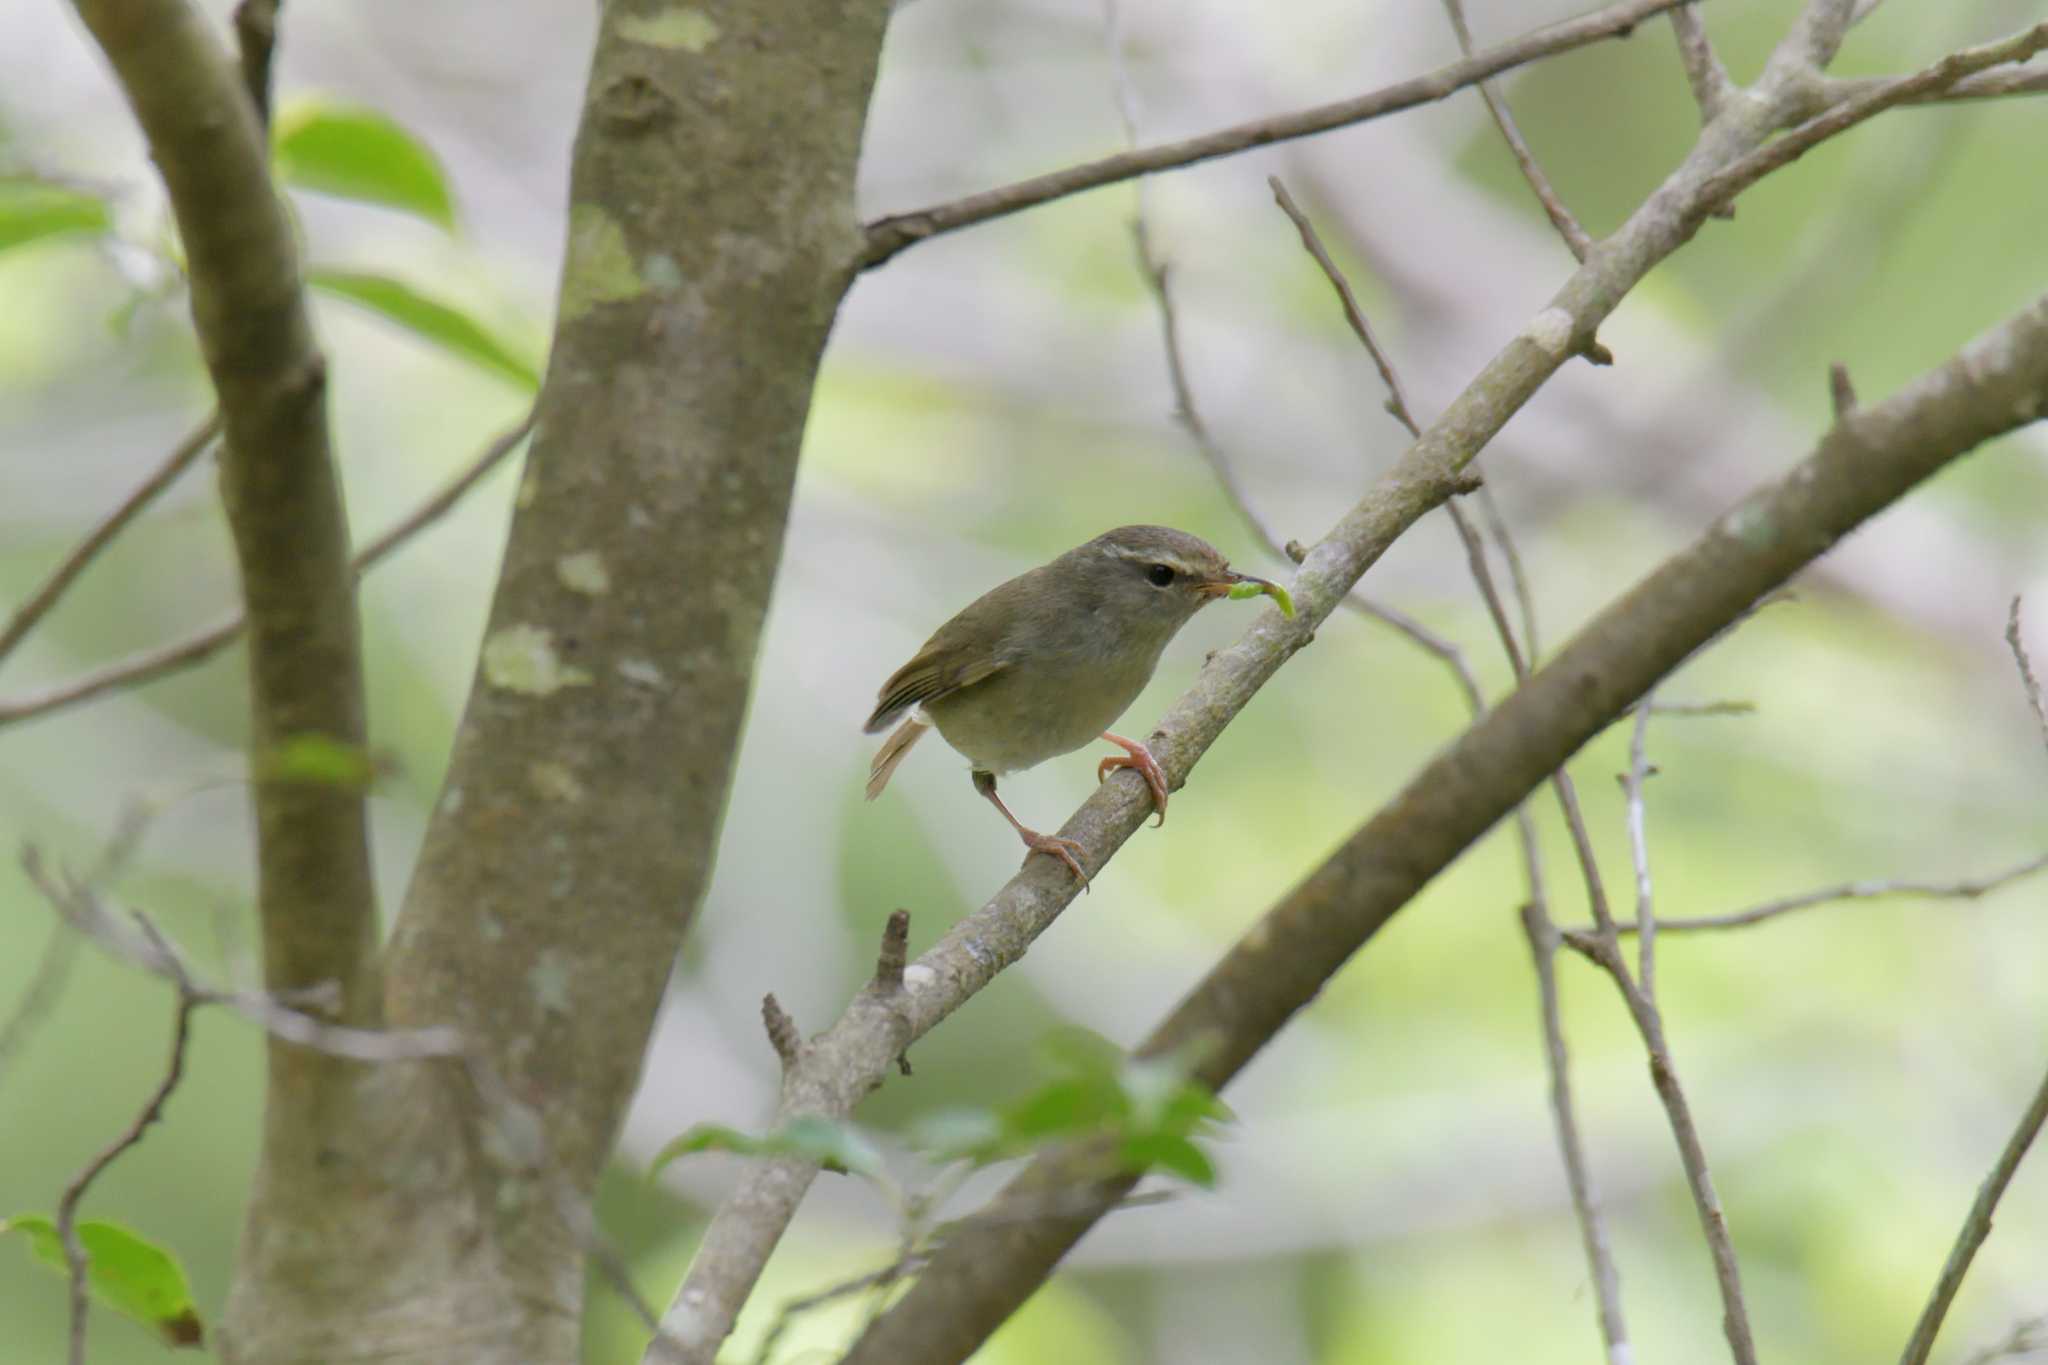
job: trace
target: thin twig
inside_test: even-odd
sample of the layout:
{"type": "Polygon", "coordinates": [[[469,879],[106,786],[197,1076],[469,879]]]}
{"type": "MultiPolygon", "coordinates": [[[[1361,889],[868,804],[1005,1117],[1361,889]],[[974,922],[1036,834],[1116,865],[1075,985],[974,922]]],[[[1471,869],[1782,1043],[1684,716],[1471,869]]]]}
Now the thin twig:
{"type": "MultiPolygon", "coordinates": [[[[167,1101],[182,1079],[193,1011],[202,1001],[182,973],[171,978],[177,991],[170,1051],[165,1073],[129,1126],[79,1172],[65,1188],[59,1200],[55,1217],[56,1232],[64,1250],[69,1280],[69,1365],[84,1365],[88,1310],[87,1279],[88,1258],[75,1232],[78,1207],[92,1184],[114,1161],[141,1141],[147,1129],[160,1118],[167,1101]]],[[[137,915],[137,924],[145,934],[155,937],[156,930],[147,920],[137,915]]]]}
{"type": "Polygon", "coordinates": [[[1697,211],[1701,214],[1726,205],[1765,176],[1794,162],[1814,147],[1886,109],[1951,88],[1965,77],[2000,66],[2024,61],[2048,46],[2048,20],[2004,39],[1955,52],[1920,71],[1859,89],[1853,94],[1746,155],[1703,181],[1697,211]]]}
{"type": "Polygon", "coordinates": [[[1519,610],[1522,645],[1528,667],[1534,669],[1540,657],[1537,615],[1532,587],[1514,538],[1500,509],[1490,482],[1478,489],[1477,500],[1495,545],[1500,551],[1519,610]]]}
{"type": "Polygon", "coordinates": [[[1991,1232],[1993,1213],[2005,1190],[2048,1117],[2048,1075],[2044,1077],[1988,1176],[1981,1186],[1901,1358],[1901,1365],[1924,1365],[1950,1305],[1976,1253],[1991,1232]]]}
{"type": "Polygon", "coordinates": [[[1600,1326],[1609,1365],[1626,1365],[1632,1356],[1621,1308],[1619,1278],[1601,1218],[1582,1139],[1577,1126],[1569,1076],[1569,1059],[1563,1032],[1555,967],[1558,932],[1538,902],[1524,906],[1522,917],[1538,979],[1540,1008],[1553,1116],[1566,1169],[1568,1187],[1592,1274],[1600,1326]]]}
{"type": "Polygon", "coordinates": [[[1636,888],[1636,927],[1639,938],[1637,976],[1643,996],[1654,1004],[1656,998],[1654,968],[1656,926],[1646,832],[1645,783],[1654,772],[1647,760],[1647,733],[1655,698],[1652,690],[1637,708],[1629,750],[1629,766],[1622,780],[1626,811],[1626,824],[1636,888]]]}
{"type": "Polygon", "coordinates": [[[1415,437],[1420,438],[1421,430],[1408,404],[1398,377],[1380,346],[1348,280],[1327,251],[1311,221],[1295,202],[1278,176],[1268,176],[1268,184],[1276,202],[1297,229],[1305,248],[1322,271],[1336,293],[1348,324],[1367,350],[1389,395],[1384,407],[1415,437]]]}
{"type": "Polygon", "coordinates": [[[1734,90],[1734,84],[1713,49],[1696,6],[1689,4],[1671,11],[1670,18],[1693,97],[1700,111],[1700,121],[1703,126],[1713,120],[1734,90]]]}
{"type": "Polygon", "coordinates": [[[2011,603],[2005,637],[2013,654],[2027,700],[2040,728],[2044,744],[2048,744],[2048,709],[2044,709],[2042,688],[2032,668],[2031,661],[2023,643],[2022,626],[2022,597],[2016,594],[2011,603]]]}
{"type": "Polygon", "coordinates": [[[871,269],[920,241],[1088,190],[1254,148],[1348,126],[1445,98],[1462,88],[1519,66],[1591,43],[1628,34],[1637,24],[1689,0],[1629,0],[1541,30],[1473,57],[1357,97],[1288,114],[1254,120],[1184,140],[1118,154],[945,203],[882,218],[865,225],[865,245],[853,263],[860,269],[871,269]]]}
{"type": "Polygon", "coordinates": [[[38,849],[30,844],[21,851],[21,865],[30,882],[73,929],[115,959],[173,983],[193,996],[195,1005],[219,1004],[245,1017],[271,1036],[334,1056],[364,1062],[386,1062],[460,1056],[462,1052],[460,1037],[452,1028],[434,1027],[409,1030],[370,1030],[331,1023],[286,1003],[277,995],[209,985],[191,966],[188,958],[138,911],[123,917],[108,908],[93,885],[47,868],[38,849]]]}
{"type": "MultiPolygon", "coordinates": [[[[2010,70],[1987,71],[1959,80],[1949,86],[1918,92],[1900,102],[1907,107],[2048,93],[2048,64],[2025,64],[2010,70]]],[[[1826,78],[1817,85],[1814,96],[1823,108],[1878,90],[1891,79],[1883,77],[1826,78]]]]}
{"type": "MultiPolygon", "coordinates": [[[[1658,921],[1656,928],[1659,935],[1743,928],[1803,909],[1845,901],[1905,897],[1973,900],[2048,868],[2048,853],[2001,872],[1982,878],[1943,883],[1908,880],[1868,880],[1839,884],[1772,901],[1740,911],[1718,915],[1658,921]]],[[[1615,924],[1616,933],[1625,935],[1637,932],[1637,924],[1626,922],[1615,924]]]]}
{"type": "Polygon", "coordinates": [[[0,632],[0,660],[5,660],[107,544],[211,447],[221,430],[221,418],[217,409],[173,448],[160,464],[113,508],[79,542],[15,611],[0,632]]]}
{"type": "Polygon", "coordinates": [[[1747,700],[1733,699],[1701,702],[1658,702],[1647,707],[1651,714],[1676,717],[1711,717],[1744,716],[1756,713],[1758,709],[1757,703],[1747,700]]]}
{"type": "MultiPolygon", "coordinates": [[[[129,656],[38,693],[0,701],[0,727],[67,708],[112,690],[137,686],[204,661],[241,636],[247,625],[245,613],[238,611],[183,639],[129,656]]],[[[356,575],[365,572],[451,509],[478,482],[515,449],[530,432],[535,415],[531,411],[516,425],[492,440],[461,472],[391,527],[358,550],[351,564],[356,575]]]]}
{"type": "MultiPolygon", "coordinates": [[[[1584,263],[1594,241],[1570,212],[1535,158],[1494,81],[1479,81],[1477,89],[1529,187],[1577,261],[1584,263]]],[[[1442,0],[1457,38],[1461,54],[1468,59],[1473,56],[1472,39],[1461,0],[1442,0]]],[[[1672,10],[1674,20],[1689,10],[1672,10]]]]}

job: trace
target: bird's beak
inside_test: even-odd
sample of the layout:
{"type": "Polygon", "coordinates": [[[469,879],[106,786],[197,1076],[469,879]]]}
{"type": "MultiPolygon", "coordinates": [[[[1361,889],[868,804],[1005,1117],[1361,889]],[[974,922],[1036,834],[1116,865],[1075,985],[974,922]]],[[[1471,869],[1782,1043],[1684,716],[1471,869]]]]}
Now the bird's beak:
{"type": "Polygon", "coordinates": [[[1262,580],[1228,570],[1224,570],[1219,576],[1200,585],[1196,591],[1206,598],[1220,598],[1229,596],[1240,584],[1253,583],[1264,583],[1262,580]]]}
{"type": "Polygon", "coordinates": [[[1206,598],[1219,597],[1244,598],[1262,595],[1272,596],[1285,617],[1292,617],[1294,613],[1291,598],[1286,589],[1268,580],[1227,570],[1215,580],[1202,584],[1198,590],[1206,598]]]}

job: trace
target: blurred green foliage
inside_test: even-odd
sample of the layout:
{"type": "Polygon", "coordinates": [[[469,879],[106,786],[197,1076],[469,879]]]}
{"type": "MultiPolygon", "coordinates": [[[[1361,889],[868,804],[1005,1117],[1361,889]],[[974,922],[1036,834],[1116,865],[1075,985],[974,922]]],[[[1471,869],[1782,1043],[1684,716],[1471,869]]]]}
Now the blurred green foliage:
{"type": "MultiPolygon", "coordinates": [[[[1165,521],[1210,538],[1246,570],[1278,576],[1166,413],[1155,314],[1132,261],[1124,187],[921,248],[862,284],[822,376],[718,875],[679,968],[675,1005],[687,1045],[656,1052],[624,1165],[696,1122],[758,1133],[771,1115],[776,1073],[754,1009],[771,988],[815,1031],[867,975],[882,918],[908,905],[919,948],[1009,874],[1018,851],[949,753],[928,744],[876,804],[859,799],[869,689],[935,624],[988,586],[1120,521],[1165,521]]],[[[1137,1363],[1192,1340],[1214,1361],[1583,1361],[1596,1347],[1590,1291],[1551,1136],[1514,848],[1496,833],[1394,920],[1231,1092],[1241,1120],[1211,1148],[1218,1188],[1114,1216],[980,1359],[1137,1363]]],[[[1972,1192],[2046,1059],[2039,883],[1976,902],[1879,901],[1817,909],[1738,934],[1667,937],[1659,972],[1674,1048],[1712,1155],[1767,1356],[1825,1364],[1896,1352],[1972,1192]]],[[[1703,916],[1848,878],[1977,876],[2039,850],[2044,766],[1997,637],[2011,587],[2041,573],[2048,460],[2011,439],[1942,476],[1920,501],[1996,569],[1984,599],[1913,617],[1911,593],[1830,581],[1762,614],[1667,684],[1666,698],[1753,700],[1755,716],[1658,720],[1647,819],[1661,917],[1703,916]]],[[[892,1152],[947,1110],[1028,1114],[1035,1041],[1073,1023],[1128,1045],[1230,942],[1466,721],[1443,666],[1344,612],[1221,738],[1163,830],[1144,830],[1024,962],[931,1036],[857,1117],[892,1152]]],[[[1901,111],[1765,184],[1653,276],[1617,317],[1696,342],[1689,356],[1620,347],[1621,384],[1670,383],[1809,434],[1826,418],[1825,362],[1845,359],[1866,395],[1892,390],[2040,286],[2040,102],[1901,111]]],[[[410,506],[514,415],[534,377],[554,258],[493,213],[458,208],[457,188],[525,177],[497,112],[545,99],[520,78],[420,133],[331,98],[280,119],[286,182],[372,207],[298,199],[312,259],[364,310],[320,308],[357,539],[410,506]]],[[[17,599],[207,403],[166,243],[103,173],[114,135],[52,140],[45,159],[81,176],[0,183],[0,600],[17,599]]],[[[1397,439],[1327,293],[1256,181],[1281,160],[1184,172],[1147,190],[1177,267],[1201,400],[1281,534],[1315,538],[1349,505],[1397,439]],[[1339,411],[1340,449],[1291,449],[1288,418],[1339,411]]],[[[241,653],[232,649],[201,668],[91,707],[0,732],[0,832],[84,866],[131,795],[180,792],[116,886],[226,979],[250,980],[241,653]]],[[[516,476],[505,472],[364,584],[373,743],[399,770],[373,797],[380,886],[396,905],[457,724],[516,476]]],[[[1640,1360],[1725,1359],[1710,1272],[1639,1046],[1611,989],[1572,958],[1559,962],[1582,1115],[1640,1360]]],[[[1100,55],[1090,24],[966,4],[902,7],[880,98],[954,111],[976,137],[918,180],[889,144],[870,149],[896,200],[933,199],[1114,147],[1110,101],[1062,122],[1042,93],[1100,55]]],[[[0,1209],[48,1208],[87,1155],[124,1127],[161,1073],[170,992],[88,953],[0,1074],[0,1209]]],[[[93,1189],[87,1212],[145,1229],[185,1261],[202,1317],[219,1314],[261,1117],[261,1044],[240,1021],[202,1011],[188,1074],[160,1126],[93,1189]]],[[[1610,230],[1668,170],[1696,125],[1666,32],[1643,33],[1518,73],[1503,87],[1546,169],[1592,231],[1610,230]]],[[[1517,455],[1548,394],[1487,463],[1518,530],[1553,642],[1718,510],[1657,503],[1642,488],[1691,471],[1629,468],[1655,436],[1614,416],[1604,462],[1640,484],[1572,483],[1517,455]]],[[[236,592],[212,489],[195,476],[120,540],[0,676],[9,696],[212,621],[236,592]]],[[[748,1361],[782,1304],[890,1262],[893,1215],[820,1185],[742,1322],[731,1358],[748,1361]]],[[[703,1156],[660,1189],[615,1170],[600,1189],[599,1216],[655,1303],[676,1285],[730,1159],[703,1156]]],[[[2048,1304],[2048,1186],[2026,1170],[1942,1338],[1949,1359],[2048,1304]]],[[[1442,136],[1453,170],[1555,257],[1532,302],[1568,268],[1495,136],[1464,103],[1318,143],[1326,177],[1372,177],[1374,138],[1442,136]]],[[[1460,643],[1492,696],[1508,677],[1449,537],[1425,524],[1366,583],[1460,643]]],[[[1270,25],[1288,105],[1354,90],[1355,22],[1303,8],[1270,25]]],[[[22,1359],[53,1359],[63,1339],[62,1285],[23,1257],[0,1259],[0,1318],[22,1359]]],[[[1619,772],[1627,737],[1611,731],[1574,763],[1610,894],[1629,903],[1619,772]]],[[[1263,58],[1199,27],[1135,54],[1156,101],[1263,58]]],[[[0,871],[0,1011],[20,999],[53,921],[9,860],[0,871]]],[[[1429,309],[1332,228],[1334,250],[1402,354],[1430,346],[1429,309]]],[[[1853,36],[1843,72],[1899,71],[1933,55],[1925,7],[1890,5],[1853,36]]],[[[1224,603],[1195,623],[1131,713],[1140,732],[1249,615],[1224,603]]],[[[1754,74],[1791,6],[1716,0],[1708,23],[1736,78],[1754,74]]],[[[1004,784],[1020,814],[1052,821],[1093,785],[1080,754],[1004,784]]],[[[635,1360],[646,1332],[595,1272],[585,1339],[595,1365],[635,1360]]],[[[829,1359],[867,1309],[852,1298],[792,1324],[778,1360],[829,1359]]],[[[1576,922],[1584,901],[1552,802],[1535,802],[1554,914],[1576,922]]],[[[93,1361],[154,1361],[167,1347],[96,1316],[93,1361]]],[[[1907,589],[1944,547],[1872,527],[1907,589]]],[[[517,203],[559,241],[559,185],[517,203]]],[[[1745,482],[1782,471],[1798,448],[1756,449],[1745,482]]],[[[1218,120],[1179,108],[1156,116],[1160,137],[1218,120]]],[[[559,89],[546,107],[562,144],[573,112],[559,89]]],[[[1474,12],[1482,43],[1521,19],[1474,12]]]]}

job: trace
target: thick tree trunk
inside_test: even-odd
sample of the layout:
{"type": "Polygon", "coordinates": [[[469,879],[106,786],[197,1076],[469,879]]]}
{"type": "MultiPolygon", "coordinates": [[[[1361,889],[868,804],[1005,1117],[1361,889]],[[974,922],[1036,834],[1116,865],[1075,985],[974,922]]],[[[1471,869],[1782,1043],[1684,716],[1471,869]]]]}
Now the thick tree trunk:
{"type": "Polygon", "coordinates": [[[854,169],[887,10],[880,0],[831,7],[774,0],[672,6],[618,1],[604,11],[572,172],[569,241],[553,357],[484,648],[441,801],[383,967],[390,1026],[455,1025],[474,1060],[351,1069],[340,1099],[273,1093],[272,1106],[320,1102],[334,1122],[317,1150],[267,1145],[230,1304],[226,1356],[232,1362],[571,1362],[577,1358],[584,1249],[574,1224],[616,1135],[674,954],[707,881],[783,532],[816,365],[861,243],[853,200],[854,169]]]}

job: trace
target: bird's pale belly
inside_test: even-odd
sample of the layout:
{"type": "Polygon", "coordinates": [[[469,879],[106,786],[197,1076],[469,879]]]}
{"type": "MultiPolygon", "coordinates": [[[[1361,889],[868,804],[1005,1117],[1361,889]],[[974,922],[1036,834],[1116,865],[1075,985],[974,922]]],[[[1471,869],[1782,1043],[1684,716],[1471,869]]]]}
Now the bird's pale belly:
{"type": "Polygon", "coordinates": [[[968,758],[974,769],[999,774],[1020,770],[1086,746],[1111,726],[1141,691],[1150,674],[1152,660],[1144,659],[1125,676],[1114,676],[1099,664],[1061,676],[1049,676],[1044,669],[1008,668],[982,682],[927,704],[924,710],[948,744],[968,758]]]}

